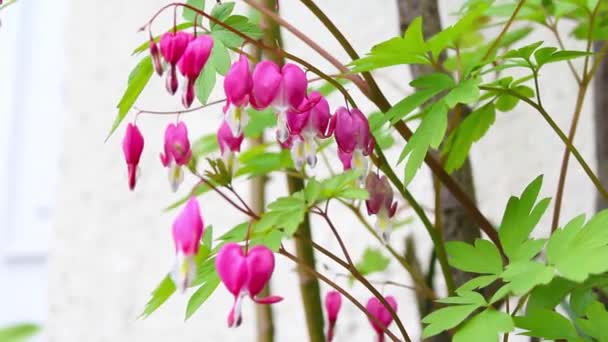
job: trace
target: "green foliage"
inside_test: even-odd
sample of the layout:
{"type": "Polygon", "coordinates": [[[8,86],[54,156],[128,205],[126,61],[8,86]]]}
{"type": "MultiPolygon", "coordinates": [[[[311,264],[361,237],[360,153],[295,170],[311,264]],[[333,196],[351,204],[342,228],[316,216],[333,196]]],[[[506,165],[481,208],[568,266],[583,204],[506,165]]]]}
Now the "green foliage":
{"type": "Polygon", "coordinates": [[[441,300],[442,303],[454,304],[435,311],[423,318],[422,322],[428,325],[423,329],[423,337],[426,338],[436,335],[446,330],[454,328],[470,316],[474,311],[487,304],[484,298],[479,294],[475,292],[462,292],[456,297],[449,297],[441,300]]]}
{"type": "Polygon", "coordinates": [[[365,276],[377,272],[382,272],[386,270],[390,263],[390,259],[382,254],[380,250],[367,247],[364,252],[360,260],[356,263],[355,267],[361,274],[365,276]]]}
{"type": "Polygon", "coordinates": [[[145,306],[144,310],[140,316],[142,318],[146,318],[160,307],[164,303],[168,300],[171,295],[176,291],[176,287],[169,275],[166,275],[152,293],[150,298],[145,306]]]}
{"type": "Polygon", "coordinates": [[[262,232],[274,229],[280,229],[288,236],[292,236],[303,221],[308,208],[306,201],[302,192],[298,192],[290,196],[280,198],[268,205],[268,209],[262,216],[260,220],[255,222],[252,227],[254,232],[262,232]]]}
{"type": "Polygon", "coordinates": [[[520,316],[514,317],[515,325],[519,328],[526,330],[525,335],[543,338],[548,340],[565,339],[578,341],[579,339],[576,330],[570,321],[565,317],[555,311],[539,308],[537,309],[528,310],[526,316],[520,316]]]}
{"type": "Polygon", "coordinates": [[[207,63],[207,64],[195,82],[195,93],[197,98],[201,104],[206,104],[213,89],[215,85],[216,81],[216,71],[214,65],[214,60],[210,58],[207,63]]]}
{"type": "Polygon", "coordinates": [[[207,134],[202,136],[193,142],[191,149],[193,157],[198,158],[206,156],[210,154],[219,150],[219,146],[217,141],[217,137],[215,133],[207,134]]]}
{"type": "MultiPolygon", "coordinates": [[[[183,19],[187,21],[194,22],[194,21],[197,16],[196,12],[190,9],[186,8],[184,8],[182,14],[183,19]]],[[[202,11],[204,11],[205,7],[205,0],[186,0],[186,4],[190,5],[202,11]]],[[[198,24],[202,24],[202,21],[203,17],[199,15],[197,20],[198,24]]]]}
{"type": "Polygon", "coordinates": [[[570,221],[563,229],[555,231],[549,240],[547,247],[547,259],[550,264],[554,265],[563,277],[578,282],[582,282],[592,274],[599,274],[608,271],[608,265],[605,261],[608,257],[608,230],[605,228],[608,224],[608,211],[601,211],[585,224],[584,215],[579,216],[570,221]]]}
{"type": "Polygon", "coordinates": [[[502,271],[503,265],[500,253],[497,247],[489,241],[478,239],[473,246],[460,241],[451,241],[445,244],[449,259],[450,264],[455,267],[464,271],[482,274],[492,274],[499,275],[502,271]]]}
{"type": "Polygon", "coordinates": [[[132,107],[153,74],[153,68],[151,58],[150,56],[146,56],[141,60],[131,72],[128,79],[128,86],[117,106],[118,110],[118,113],[114,121],[106,139],[109,138],[118,127],[129,111],[132,107]]]}
{"type": "Polygon", "coordinates": [[[249,121],[244,130],[245,136],[249,138],[256,138],[262,135],[265,129],[276,126],[277,121],[275,113],[270,109],[262,111],[258,111],[252,108],[248,109],[249,121]]]}
{"type": "Polygon", "coordinates": [[[204,303],[213,293],[218,286],[220,282],[219,277],[216,272],[213,272],[212,275],[208,276],[206,280],[193,294],[188,301],[185,318],[186,320],[190,318],[204,303]]]}
{"type": "Polygon", "coordinates": [[[40,327],[34,324],[24,323],[1,328],[0,329],[0,341],[5,342],[24,342],[30,340],[34,336],[38,334],[40,330],[40,327]]]}
{"type": "Polygon", "coordinates": [[[278,152],[267,152],[264,145],[258,147],[244,152],[239,155],[239,161],[242,165],[237,172],[237,176],[245,175],[250,176],[254,176],[265,175],[274,171],[278,171],[293,167],[293,164],[289,150],[282,150],[278,152]]]}
{"type": "Polygon", "coordinates": [[[491,308],[488,309],[466,321],[459,330],[455,333],[453,341],[458,342],[480,341],[489,342],[493,341],[498,342],[501,334],[512,331],[514,329],[514,325],[512,317],[506,313],[495,310],[491,308]]]}
{"type": "MultiPolygon", "coordinates": [[[[262,37],[262,31],[258,25],[250,21],[247,17],[240,15],[231,15],[225,18],[217,18],[230,27],[247,37],[254,40],[258,39],[262,37]]],[[[242,45],[244,41],[243,37],[228,29],[218,24],[211,23],[211,36],[217,41],[219,41],[229,48],[236,48],[242,45]]],[[[219,6],[222,6],[228,4],[234,4],[232,3],[225,3],[219,6]]]]}
{"type": "Polygon", "coordinates": [[[445,170],[450,173],[460,168],[464,163],[473,144],[482,138],[487,132],[495,120],[495,108],[493,104],[489,103],[477,109],[468,115],[455,130],[451,133],[443,147],[442,153],[447,156],[445,163],[445,170]]]}
{"type": "Polygon", "coordinates": [[[608,329],[605,328],[608,326],[608,313],[605,308],[604,305],[598,302],[595,302],[589,306],[586,312],[586,319],[582,318],[576,319],[576,323],[584,333],[596,339],[597,341],[604,342],[608,341],[608,329]]]}

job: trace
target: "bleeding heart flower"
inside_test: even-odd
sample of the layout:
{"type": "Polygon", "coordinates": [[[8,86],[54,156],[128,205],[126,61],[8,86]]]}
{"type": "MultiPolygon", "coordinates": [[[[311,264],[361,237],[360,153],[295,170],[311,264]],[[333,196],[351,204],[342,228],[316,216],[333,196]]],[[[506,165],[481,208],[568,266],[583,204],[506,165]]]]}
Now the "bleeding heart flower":
{"type": "Polygon", "coordinates": [[[173,224],[172,234],[176,251],[176,263],[170,275],[175,283],[177,288],[183,291],[191,285],[192,281],[196,275],[196,265],[194,259],[198,252],[201,238],[203,234],[204,224],[196,197],[191,197],[186,204],[183,210],[176,218],[173,224]]]}
{"type": "MultiPolygon", "coordinates": [[[[370,299],[367,303],[366,308],[372,316],[374,316],[383,326],[378,325],[375,321],[369,320],[377,334],[378,339],[376,340],[379,342],[384,342],[384,332],[383,327],[387,329],[394,319],[388,309],[375,297],[370,299]]],[[[384,297],[392,309],[396,312],[397,310],[397,302],[393,296],[384,297]]]]}
{"type": "Polygon", "coordinates": [[[311,92],[308,98],[301,103],[296,110],[289,110],[287,113],[287,124],[291,137],[293,141],[291,151],[296,169],[300,170],[304,164],[304,160],[311,168],[315,167],[317,160],[316,156],[317,148],[317,144],[314,138],[327,138],[333,133],[329,125],[331,116],[328,102],[319,92],[311,92]]]}
{"type": "Polygon", "coordinates": [[[307,81],[304,71],[296,65],[287,63],[280,69],[273,61],[265,61],[258,63],[253,73],[253,83],[251,103],[256,109],[263,109],[271,105],[277,114],[277,138],[280,142],[284,142],[288,139],[289,135],[286,116],[288,110],[296,110],[306,97],[307,81]]]}
{"type": "Polygon", "coordinates": [[[366,171],[368,166],[368,161],[366,157],[372,153],[374,146],[374,140],[371,134],[369,124],[367,119],[360,110],[354,108],[349,111],[345,107],[340,107],[332,118],[331,129],[334,129],[335,138],[338,146],[338,155],[343,164],[344,171],[352,168],[366,171]]]}
{"type": "Polygon", "coordinates": [[[244,139],[244,135],[242,134],[235,136],[228,123],[224,120],[221,125],[217,132],[217,138],[223,160],[229,170],[233,172],[237,170],[237,162],[236,153],[240,151],[241,145],[244,139]]]}
{"type": "Polygon", "coordinates": [[[342,297],[340,293],[336,291],[331,291],[326,294],[325,299],[325,307],[327,314],[328,324],[327,341],[330,342],[333,340],[335,326],[342,302],[342,297]]]}
{"type": "Polygon", "coordinates": [[[235,300],[228,316],[228,327],[237,327],[242,323],[241,304],[242,300],[245,296],[249,296],[253,301],[259,304],[275,304],[284,298],[277,296],[271,296],[263,298],[256,297],[263,289],[269,281],[274,270],[274,256],[271,250],[264,246],[256,246],[252,248],[245,254],[240,245],[233,243],[228,243],[221,248],[216,257],[216,269],[221,280],[232,295],[233,295],[235,300]]]}
{"type": "Polygon", "coordinates": [[[377,215],[377,220],[375,226],[376,230],[381,234],[385,242],[388,242],[392,228],[392,223],[391,219],[395,214],[397,206],[397,202],[393,202],[394,195],[392,189],[386,176],[381,176],[377,173],[371,171],[366,178],[365,188],[369,193],[369,198],[366,202],[366,204],[368,215],[377,215]]]}
{"type": "Polygon", "coordinates": [[[190,107],[194,99],[195,93],[195,82],[203,69],[210,55],[214,43],[212,37],[205,35],[200,35],[189,42],[189,43],[178,64],[180,72],[186,77],[185,89],[182,98],[182,103],[186,108],[190,107]]]}
{"type": "Polygon", "coordinates": [[[169,169],[169,180],[173,191],[176,191],[183,180],[183,173],[182,166],[187,164],[191,160],[192,153],[186,125],[182,122],[180,122],[176,125],[172,123],[167,126],[165,131],[164,152],[160,154],[161,163],[169,169]]]}
{"type": "Polygon", "coordinates": [[[128,170],[128,181],[129,187],[132,191],[135,187],[138,174],[138,166],[144,145],[144,138],[136,125],[129,123],[127,126],[124,138],[122,144],[123,152],[128,170]]]}
{"type": "Polygon", "coordinates": [[[249,103],[250,99],[250,95],[253,85],[253,81],[249,67],[248,58],[244,55],[240,55],[239,60],[233,63],[224,80],[224,90],[227,100],[223,110],[225,114],[225,118],[234,135],[241,135],[248,121],[248,117],[247,113],[244,109],[249,103]]]}
{"type": "Polygon", "coordinates": [[[160,41],[160,52],[167,63],[170,67],[169,73],[167,75],[166,87],[168,92],[173,95],[178,90],[178,82],[176,70],[176,65],[183,55],[190,41],[194,39],[193,35],[189,33],[181,31],[175,32],[171,31],[162,35],[160,41]]]}

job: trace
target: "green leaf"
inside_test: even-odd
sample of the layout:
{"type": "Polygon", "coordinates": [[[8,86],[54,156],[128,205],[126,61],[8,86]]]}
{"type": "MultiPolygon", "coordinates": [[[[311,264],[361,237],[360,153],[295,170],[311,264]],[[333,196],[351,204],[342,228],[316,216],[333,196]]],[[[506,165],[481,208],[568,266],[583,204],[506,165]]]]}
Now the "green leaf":
{"type": "MultiPolygon", "coordinates": [[[[194,11],[188,8],[184,8],[182,14],[183,19],[187,21],[194,22],[196,16],[198,15],[194,11]]],[[[187,4],[196,8],[202,11],[204,11],[205,7],[205,0],[187,0],[186,3],[187,4]]],[[[202,23],[203,16],[198,16],[198,20],[197,21],[199,24],[202,23]]]]}
{"type": "Polygon", "coordinates": [[[461,323],[473,312],[481,306],[478,304],[468,304],[464,305],[454,305],[439,309],[426,316],[422,321],[423,323],[428,324],[424,329],[422,335],[424,339],[438,334],[444,331],[455,327],[461,323]]]}
{"type": "Polygon", "coordinates": [[[550,340],[565,339],[577,339],[578,335],[573,325],[568,319],[554,311],[546,309],[537,308],[528,311],[527,315],[514,317],[515,325],[519,328],[527,330],[524,334],[530,336],[542,338],[550,340]]]}
{"type": "MultiPolygon", "coordinates": [[[[537,199],[542,185],[543,177],[539,176],[527,186],[519,198],[514,196],[509,199],[502,220],[499,230],[499,237],[505,253],[511,262],[521,260],[519,257],[528,257],[527,253],[521,251],[523,247],[527,251],[537,245],[532,246],[524,243],[529,240],[529,236],[546,210],[550,202],[550,198],[546,198],[537,203],[537,199]]],[[[529,258],[533,257],[534,255],[529,256],[529,258]]]]}
{"type": "Polygon", "coordinates": [[[446,247],[449,258],[449,264],[463,271],[484,274],[498,274],[502,273],[503,264],[500,253],[496,246],[488,240],[476,239],[474,246],[460,241],[451,241],[446,243],[446,247]]]}
{"type": "Polygon", "coordinates": [[[563,229],[555,231],[548,242],[547,249],[547,259],[549,263],[555,266],[562,276],[568,279],[578,282],[582,282],[592,274],[599,274],[608,271],[608,264],[604,261],[608,259],[608,227],[608,211],[605,210],[598,213],[589,221],[583,226],[584,220],[584,216],[580,216],[570,221],[563,229]]]}
{"type": "Polygon", "coordinates": [[[258,111],[252,108],[248,109],[249,121],[244,130],[245,136],[249,138],[255,138],[261,136],[266,128],[275,127],[277,122],[276,115],[271,109],[269,109],[262,111],[258,111]]]}
{"type": "MultiPolygon", "coordinates": [[[[244,35],[254,40],[258,39],[262,37],[262,32],[259,26],[251,22],[247,17],[240,15],[232,15],[223,20],[225,24],[244,35]]],[[[212,26],[212,30],[211,34],[215,41],[221,41],[227,48],[236,48],[242,45],[244,40],[243,37],[219,25],[212,26]]]]}
{"type": "Polygon", "coordinates": [[[510,288],[515,295],[523,295],[527,293],[535,287],[542,284],[548,284],[552,279],[554,275],[554,270],[550,267],[548,267],[543,264],[533,261],[518,261],[508,265],[501,276],[505,281],[510,283],[510,288]]]}
{"type": "Polygon", "coordinates": [[[246,237],[247,231],[249,224],[249,222],[245,222],[240,224],[239,224],[231,229],[227,232],[218,238],[217,240],[223,242],[239,242],[243,241],[246,237]]]}
{"type": "Polygon", "coordinates": [[[351,188],[358,188],[357,180],[361,175],[361,171],[357,170],[351,170],[346,172],[336,175],[322,181],[321,184],[321,198],[326,199],[340,197],[340,194],[344,191],[351,188]]]}
{"type": "Polygon", "coordinates": [[[466,14],[455,24],[442,30],[431,38],[427,42],[433,56],[437,58],[442,51],[449,47],[453,47],[457,42],[461,48],[467,37],[476,36],[478,35],[477,29],[481,26],[483,21],[482,18],[487,5],[481,4],[480,6],[476,6],[466,14]]]}
{"type": "Polygon", "coordinates": [[[535,59],[539,69],[546,64],[569,60],[593,55],[594,54],[584,51],[573,51],[569,50],[555,51],[558,49],[551,47],[547,47],[539,49],[535,52],[535,59]]]}
{"type": "Polygon", "coordinates": [[[226,75],[226,74],[230,68],[231,64],[230,54],[229,54],[228,50],[221,41],[214,41],[214,43],[210,58],[217,72],[222,75],[226,75]]]}
{"type": "Polygon", "coordinates": [[[202,72],[195,82],[195,91],[197,99],[199,100],[202,105],[206,104],[211,93],[215,85],[216,81],[216,73],[215,69],[210,67],[205,67],[202,72]]]}
{"type": "Polygon", "coordinates": [[[213,227],[214,226],[210,225],[206,227],[205,226],[204,233],[202,240],[202,244],[208,248],[210,250],[212,249],[213,235],[213,227]]]}
{"type": "Polygon", "coordinates": [[[489,308],[481,313],[466,321],[459,330],[455,333],[453,341],[456,342],[463,342],[478,341],[491,342],[493,341],[498,342],[500,334],[512,331],[514,327],[513,319],[509,314],[489,308]]]}
{"type": "Polygon", "coordinates": [[[383,42],[373,47],[371,51],[364,57],[354,61],[351,64],[353,73],[362,72],[400,64],[429,64],[426,54],[430,49],[424,41],[422,30],[422,20],[419,16],[410,23],[403,37],[396,37],[383,42]]]}
{"type": "Polygon", "coordinates": [[[608,341],[608,329],[605,328],[608,326],[608,313],[605,308],[604,305],[598,302],[596,302],[589,306],[586,313],[587,319],[577,318],[576,322],[580,329],[588,335],[596,339],[601,342],[605,342],[608,341]]]}
{"type": "Polygon", "coordinates": [[[423,162],[429,148],[437,148],[443,139],[447,128],[447,117],[448,109],[443,102],[439,102],[432,105],[428,110],[421,123],[405,146],[399,157],[399,163],[409,155],[405,168],[405,183],[408,184],[414,177],[423,162]]]}
{"type": "MultiPolygon", "coordinates": [[[[211,15],[212,16],[220,21],[225,21],[230,15],[233,11],[235,4],[234,2],[221,2],[223,3],[218,3],[214,6],[212,10],[211,15]]],[[[212,21],[211,20],[210,27],[213,29],[217,24],[212,21]]]]}
{"type": "Polygon", "coordinates": [[[193,156],[198,158],[205,156],[216,151],[218,151],[219,147],[217,140],[217,137],[215,133],[209,134],[202,136],[193,143],[191,148],[193,156]]]}
{"type": "Polygon", "coordinates": [[[457,296],[448,297],[446,298],[438,299],[437,302],[447,304],[475,304],[481,306],[488,305],[484,298],[480,293],[473,291],[460,291],[457,296]]]}
{"type": "Polygon", "coordinates": [[[445,165],[446,171],[450,173],[460,168],[464,163],[473,144],[478,141],[484,136],[495,120],[495,112],[494,105],[490,103],[479,108],[468,115],[455,130],[451,133],[446,142],[443,151],[448,156],[445,165]]]}
{"type": "Polygon", "coordinates": [[[315,179],[313,178],[306,183],[306,186],[304,190],[306,202],[310,205],[314,204],[317,200],[319,197],[321,193],[321,183],[315,179]]]}
{"type": "Polygon", "coordinates": [[[464,284],[459,287],[456,291],[458,294],[478,289],[483,288],[489,285],[498,279],[498,275],[483,275],[474,278],[468,281],[464,284]]]}
{"type": "Polygon", "coordinates": [[[356,264],[355,266],[359,272],[363,275],[368,275],[372,273],[385,271],[390,263],[390,258],[384,256],[380,250],[367,247],[364,252],[362,257],[356,264]]]}
{"type": "Polygon", "coordinates": [[[113,134],[134,104],[153,74],[153,67],[150,55],[146,56],[135,67],[130,74],[127,88],[117,106],[118,110],[118,113],[106,138],[106,140],[113,134]]]}
{"type": "Polygon", "coordinates": [[[289,150],[283,150],[280,152],[259,152],[250,155],[243,153],[238,157],[242,167],[237,171],[237,176],[244,175],[254,176],[265,175],[274,171],[282,170],[293,166],[289,150]]]}
{"type": "Polygon", "coordinates": [[[570,305],[570,309],[575,315],[580,317],[585,316],[585,314],[590,305],[597,301],[597,297],[595,294],[593,289],[584,287],[580,287],[575,289],[574,289],[570,295],[570,299],[569,303],[570,305]]]}
{"type": "Polygon", "coordinates": [[[188,320],[201,306],[213,293],[218,286],[220,282],[218,275],[214,272],[203,285],[200,286],[193,294],[190,298],[188,302],[186,311],[185,320],[188,320]]]}
{"type": "Polygon", "coordinates": [[[433,97],[443,91],[451,88],[455,86],[454,81],[448,75],[441,73],[433,73],[431,74],[423,75],[410,83],[411,86],[420,89],[411,95],[404,98],[388,110],[385,114],[386,119],[393,123],[393,124],[407,116],[411,112],[425,103],[433,97]]]}
{"type": "Polygon", "coordinates": [[[146,318],[160,307],[176,290],[175,284],[172,280],[169,275],[166,275],[161,282],[152,293],[152,297],[148,301],[140,317],[142,318],[146,318]]]}
{"type": "Polygon", "coordinates": [[[40,327],[34,324],[25,323],[23,324],[18,324],[2,328],[0,328],[0,341],[5,342],[23,342],[27,341],[40,332],[40,327]]]}
{"type": "Polygon", "coordinates": [[[480,95],[479,85],[481,80],[476,78],[474,79],[469,79],[462,82],[452,89],[444,98],[444,100],[448,107],[451,108],[455,107],[459,103],[463,104],[467,104],[472,103],[478,100],[480,95]]]}
{"type": "Polygon", "coordinates": [[[530,310],[538,308],[550,309],[554,309],[563,299],[576,285],[576,284],[561,277],[554,277],[550,283],[546,285],[540,285],[533,289],[527,303],[527,310],[530,310]]]}
{"type": "Polygon", "coordinates": [[[348,200],[366,200],[369,198],[369,194],[367,190],[355,187],[351,187],[343,190],[338,193],[337,197],[348,200]]]}

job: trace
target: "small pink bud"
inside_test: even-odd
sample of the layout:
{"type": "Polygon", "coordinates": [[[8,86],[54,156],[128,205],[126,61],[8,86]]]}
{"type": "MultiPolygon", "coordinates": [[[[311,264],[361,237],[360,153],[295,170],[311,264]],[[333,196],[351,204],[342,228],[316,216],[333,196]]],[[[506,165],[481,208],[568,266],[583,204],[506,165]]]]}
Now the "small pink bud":
{"type": "Polygon", "coordinates": [[[123,152],[128,170],[128,177],[129,189],[134,190],[136,183],[138,166],[144,145],[144,138],[136,125],[129,123],[127,126],[124,138],[122,144],[123,152]]]}
{"type": "Polygon", "coordinates": [[[196,274],[196,266],[194,259],[198,252],[201,238],[203,234],[204,224],[196,197],[191,197],[180,214],[176,218],[173,224],[172,234],[176,251],[177,260],[171,275],[177,287],[183,291],[190,286],[196,274]]]}
{"type": "Polygon", "coordinates": [[[170,67],[169,73],[167,75],[167,80],[166,84],[168,92],[174,95],[178,87],[178,82],[176,70],[176,65],[183,55],[190,42],[194,37],[192,34],[181,31],[175,32],[171,31],[162,35],[160,41],[160,52],[167,63],[170,67]]]}
{"type": "MultiPolygon", "coordinates": [[[[393,319],[392,315],[387,308],[375,297],[370,299],[367,303],[366,308],[372,316],[374,316],[383,326],[378,325],[375,321],[369,320],[377,334],[378,342],[384,342],[384,328],[388,328],[388,326],[392,323],[393,319]]],[[[397,310],[397,302],[393,296],[384,297],[392,309],[396,312],[397,310]]]]}
{"type": "Polygon", "coordinates": [[[186,77],[186,86],[183,94],[182,101],[183,105],[187,108],[190,107],[194,99],[195,92],[194,88],[196,79],[200,74],[204,67],[211,53],[213,46],[213,39],[209,36],[205,35],[201,35],[190,41],[178,64],[180,72],[186,77]]]}
{"type": "Polygon", "coordinates": [[[235,300],[228,316],[228,327],[238,327],[242,321],[241,310],[242,299],[248,295],[252,300],[259,304],[272,304],[281,301],[283,297],[275,296],[271,296],[263,298],[256,297],[262,290],[270,279],[274,270],[274,255],[271,250],[263,246],[257,246],[250,249],[248,253],[244,254],[241,246],[235,243],[228,243],[221,248],[216,257],[216,268],[219,276],[222,282],[233,296],[235,300]]]}
{"type": "Polygon", "coordinates": [[[393,202],[393,190],[385,176],[380,177],[380,175],[374,172],[370,172],[366,178],[365,187],[369,194],[369,198],[365,201],[366,204],[368,215],[377,215],[376,228],[386,242],[388,242],[392,228],[392,224],[391,219],[395,214],[397,206],[397,202],[393,202]]]}
{"type": "Polygon", "coordinates": [[[330,342],[333,340],[335,326],[342,302],[342,297],[340,293],[336,291],[331,291],[326,294],[325,299],[325,307],[327,314],[328,324],[327,341],[330,342]]]}
{"type": "Polygon", "coordinates": [[[165,131],[164,152],[160,154],[161,163],[166,167],[169,168],[169,179],[173,190],[176,191],[183,178],[183,173],[180,166],[187,165],[191,158],[192,154],[187,128],[183,122],[180,122],[176,125],[172,123],[168,125],[165,131]]]}
{"type": "Polygon", "coordinates": [[[150,37],[149,48],[150,46],[150,53],[153,63],[154,68],[156,72],[159,76],[162,76],[163,72],[163,68],[161,60],[160,52],[158,46],[153,37],[150,37]]]}

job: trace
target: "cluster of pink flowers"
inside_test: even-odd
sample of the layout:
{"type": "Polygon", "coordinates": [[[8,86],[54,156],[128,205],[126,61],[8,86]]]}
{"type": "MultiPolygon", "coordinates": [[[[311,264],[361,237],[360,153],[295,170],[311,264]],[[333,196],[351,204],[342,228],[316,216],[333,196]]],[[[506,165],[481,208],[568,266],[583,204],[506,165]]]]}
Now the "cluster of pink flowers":
{"type": "MultiPolygon", "coordinates": [[[[305,72],[296,64],[286,64],[280,67],[271,61],[261,61],[251,70],[247,57],[242,55],[232,64],[224,80],[226,103],[223,109],[224,115],[217,132],[217,138],[223,160],[231,171],[237,170],[236,157],[244,139],[244,128],[249,120],[247,110],[249,106],[257,110],[272,109],[277,115],[276,137],[281,146],[290,149],[296,169],[301,170],[307,165],[313,169],[317,162],[317,139],[327,139],[334,135],[338,148],[338,154],[344,170],[359,169],[365,175],[368,169],[368,156],[373,152],[374,142],[367,118],[360,110],[341,107],[332,115],[327,100],[318,92],[309,92],[305,72]]],[[[243,247],[235,243],[228,243],[219,250],[216,257],[216,270],[223,284],[234,297],[234,303],[228,315],[228,326],[235,327],[242,323],[241,304],[245,296],[260,304],[272,304],[283,300],[278,296],[259,298],[259,294],[271,278],[275,264],[273,251],[263,246],[243,247]]],[[[184,107],[189,108],[194,101],[196,80],[200,75],[210,55],[214,43],[211,37],[179,31],[165,33],[160,40],[160,48],[154,40],[150,40],[150,51],[155,71],[161,76],[167,66],[166,87],[168,92],[173,96],[179,88],[178,69],[184,80],[182,99],[184,107]]],[[[175,265],[170,274],[177,287],[184,292],[197,276],[195,260],[203,234],[204,226],[197,199],[192,196],[174,221],[172,231],[176,257],[175,265]]],[[[171,187],[175,192],[183,180],[183,166],[188,165],[193,158],[186,124],[179,121],[167,125],[164,136],[164,145],[160,157],[162,165],[168,169],[171,187]]],[[[390,219],[395,213],[397,204],[393,202],[393,192],[386,178],[370,171],[364,184],[370,195],[366,203],[369,215],[378,215],[376,226],[386,240],[390,229],[390,219]]],[[[134,190],[139,173],[138,166],[144,146],[144,138],[135,123],[129,123],[122,144],[128,175],[129,189],[134,190]]],[[[328,341],[333,339],[335,326],[342,301],[340,293],[333,291],[326,294],[325,305],[329,325],[327,333],[328,341]]],[[[385,327],[391,323],[392,317],[376,298],[372,298],[366,307],[385,327]]],[[[382,328],[373,322],[379,341],[383,340],[382,328]]],[[[396,311],[396,301],[390,296],[386,299],[396,311]]]]}

